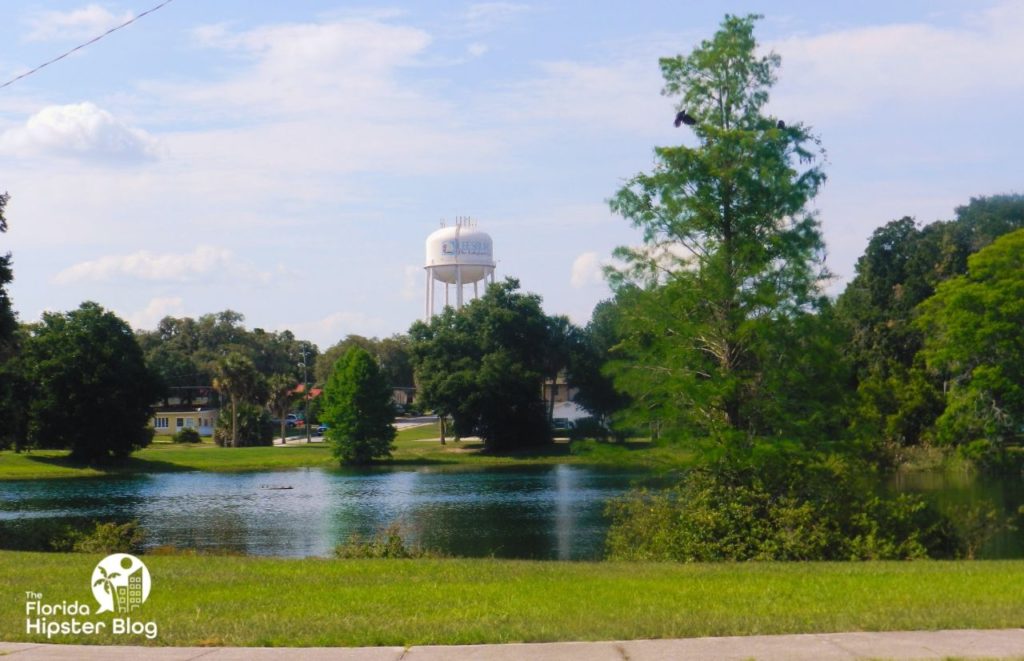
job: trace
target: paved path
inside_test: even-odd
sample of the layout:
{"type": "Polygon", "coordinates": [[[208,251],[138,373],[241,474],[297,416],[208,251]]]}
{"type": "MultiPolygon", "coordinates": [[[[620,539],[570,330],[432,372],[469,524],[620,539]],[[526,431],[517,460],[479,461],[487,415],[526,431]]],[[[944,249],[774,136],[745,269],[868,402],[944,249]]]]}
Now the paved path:
{"type": "Polygon", "coordinates": [[[605,642],[585,642],[452,646],[333,648],[195,648],[51,645],[27,643],[0,643],[0,656],[13,661],[127,660],[142,659],[149,661],[185,661],[195,659],[206,661],[267,661],[280,659],[300,661],[563,661],[679,661],[690,659],[705,661],[738,661],[748,659],[763,661],[844,661],[854,659],[882,659],[903,660],[959,658],[1024,659],[1024,629],[815,634],[605,642]]]}

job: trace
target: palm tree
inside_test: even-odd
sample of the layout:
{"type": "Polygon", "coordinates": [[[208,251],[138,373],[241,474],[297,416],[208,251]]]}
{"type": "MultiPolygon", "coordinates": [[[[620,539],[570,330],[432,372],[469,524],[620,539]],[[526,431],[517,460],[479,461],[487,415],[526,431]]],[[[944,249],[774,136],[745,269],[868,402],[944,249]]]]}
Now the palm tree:
{"type": "Polygon", "coordinates": [[[102,566],[97,566],[100,572],[102,577],[94,582],[94,586],[102,585],[106,593],[114,595],[115,602],[115,606],[117,606],[117,593],[114,585],[113,584],[113,579],[120,577],[120,572],[113,572],[109,574],[107,572],[102,566]]]}
{"type": "Polygon", "coordinates": [[[282,445],[286,442],[286,417],[293,404],[296,385],[294,378],[286,374],[274,374],[269,381],[269,398],[267,404],[275,416],[280,419],[282,445]]]}
{"type": "Polygon", "coordinates": [[[544,349],[544,364],[545,378],[550,381],[549,398],[547,404],[547,415],[549,423],[552,422],[559,374],[568,367],[571,346],[578,331],[566,315],[547,317],[548,333],[547,345],[544,349]]]}
{"type": "Polygon", "coordinates": [[[262,378],[251,359],[247,356],[234,351],[216,363],[216,375],[213,381],[213,387],[221,393],[229,397],[232,409],[232,426],[231,443],[232,447],[238,447],[238,406],[241,401],[253,396],[258,389],[262,378]]]}

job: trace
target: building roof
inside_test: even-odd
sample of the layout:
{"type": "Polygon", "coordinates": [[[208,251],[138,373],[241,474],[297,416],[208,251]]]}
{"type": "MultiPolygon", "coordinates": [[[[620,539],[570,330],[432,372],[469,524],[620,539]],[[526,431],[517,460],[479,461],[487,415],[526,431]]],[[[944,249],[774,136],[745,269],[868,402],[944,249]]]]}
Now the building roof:
{"type": "MultiPolygon", "coordinates": [[[[314,399],[318,397],[322,394],[322,389],[314,387],[310,389],[310,399],[314,399]]],[[[305,384],[300,384],[291,392],[296,395],[301,394],[305,391],[305,384]]]]}

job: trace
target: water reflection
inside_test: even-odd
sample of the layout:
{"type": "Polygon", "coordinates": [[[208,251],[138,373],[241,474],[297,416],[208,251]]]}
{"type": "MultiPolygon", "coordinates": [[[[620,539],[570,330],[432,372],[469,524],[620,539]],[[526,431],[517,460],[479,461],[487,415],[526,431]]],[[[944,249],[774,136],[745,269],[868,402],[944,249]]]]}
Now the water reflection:
{"type": "Polygon", "coordinates": [[[892,477],[889,487],[895,491],[917,493],[934,503],[939,509],[958,519],[969,517],[971,511],[992,506],[1000,519],[1012,523],[988,540],[980,550],[977,557],[991,559],[1024,558],[1024,532],[1018,510],[1024,505],[1024,480],[1019,476],[994,477],[955,471],[920,471],[916,472],[898,472],[892,477]]]}
{"type": "Polygon", "coordinates": [[[184,473],[156,474],[117,479],[28,481],[0,483],[0,520],[27,517],[68,518],[76,517],[138,519],[147,534],[147,546],[171,545],[188,548],[233,550],[251,554],[286,556],[330,555],[334,547],[355,534],[365,537],[396,521],[409,540],[453,555],[574,560],[600,558],[607,524],[602,511],[606,500],[623,492],[640,474],[562,465],[550,467],[464,471],[413,470],[362,472],[346,472],[317,469],[246,474],[184,473]]]}

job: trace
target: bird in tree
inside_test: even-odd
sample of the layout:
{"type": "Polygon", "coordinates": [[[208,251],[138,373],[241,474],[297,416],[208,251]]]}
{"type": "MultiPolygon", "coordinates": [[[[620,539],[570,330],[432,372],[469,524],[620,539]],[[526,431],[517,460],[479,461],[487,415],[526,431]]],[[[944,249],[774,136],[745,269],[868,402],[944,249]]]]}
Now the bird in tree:
{"type": "MultiPolygon", "coordinates": [[[[757,16],[726,16],[718,32],[688,54],[660,59],[665,96],[678,97],[679,124],[693,120],[694,144],[655,148],[656,165],[652,172],[635,175],[610,199],[610,207],[643,233],[644,246],[618,248],[614,254],[626,267],[609,275],[626,312],[610,370],[616,389],[629,396],[636,421],[682,437],[696,429],[723,435],[773,435],[791,427],[780,411],[781,390],[767,384],[784,381],[795,373],[781,357],[797,345],[787,339],[821,304],[821,286],[826,277],[820,228],[810,203],[826,179],[818,158],[824,156],[816,136],[798,122],[779,134],[769,131],[779,121],[763,114],[781,59],[759,49],[753,32],[757,16]]],[[[815,368],[833,363],[815,358],[815,368]]],[[[794,384],[785,397],[799,390],[794,384]]],[[[809,358],[807,351],[792,357],[809,358]]]]}
{"type": "Polygon", "coordinates": [[[679,127],[683,124],[690,126],[696,124],[696,119],[687,113],[685,109],[677,113],[674,123],[675,127],[679,127]]]}

